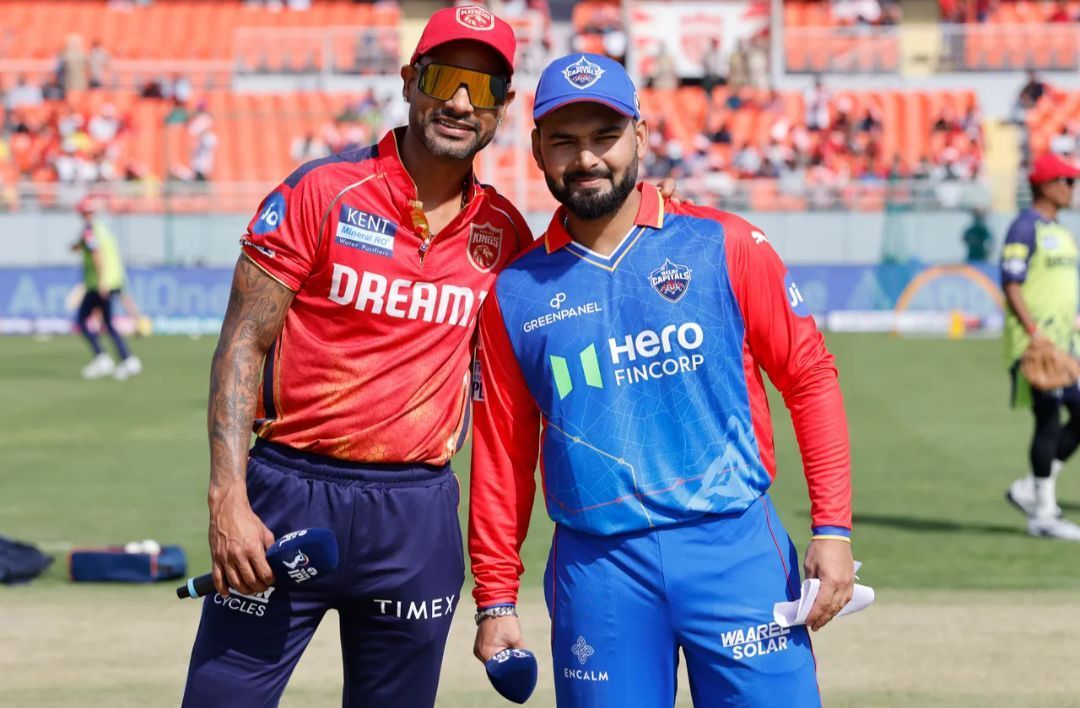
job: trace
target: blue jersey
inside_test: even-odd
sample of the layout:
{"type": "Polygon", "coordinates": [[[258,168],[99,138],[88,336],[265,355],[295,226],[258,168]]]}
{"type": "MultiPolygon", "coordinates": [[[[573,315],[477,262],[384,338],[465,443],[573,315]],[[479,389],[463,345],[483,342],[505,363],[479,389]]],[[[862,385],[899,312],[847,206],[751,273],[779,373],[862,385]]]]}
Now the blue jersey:
{"type": "Polygon", "coordinates": [[[815,526],[827,533],[847,534],[850,527],[849,465],[846,429],[834,365],[797,289],[761,232],[734,216],[701,209],[666,210],[653,187],[644,187],[636,226],[610,256],[602,256],[569,239],[558,215],[545,238],[502,271],[481,318],[482,401],[477,402],[476,442],[474,446],[472,551],[482,557],[524,535],[520,518],[532,501],[529,486],[537,455],[536,432],[543,425],[540,448],[547,512],[559,524],[586,533],[610,535],[685,522],[705,515],[743,511],[769,488],[775,471],[768,405],[759,366],[763,366],[791,405],[811,487],[815,526]]]}

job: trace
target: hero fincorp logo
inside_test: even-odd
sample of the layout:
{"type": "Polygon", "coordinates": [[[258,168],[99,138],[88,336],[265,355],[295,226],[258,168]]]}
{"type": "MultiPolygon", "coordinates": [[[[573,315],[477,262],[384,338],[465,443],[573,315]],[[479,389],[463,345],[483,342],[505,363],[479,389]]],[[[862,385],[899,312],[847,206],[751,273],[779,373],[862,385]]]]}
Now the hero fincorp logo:
{"type": "Polygon", "coordinates": [[[476,293],[469,287],[414,281],[399,278],[389,279],[383,275],[366,271],[360,273],[348,266],[334,262],[328,298],[338,305],[352,306],[359,311],[401,319],[420,320],[431,323],[454,325],[464,327],[470,326],[487,292],[482,290],[476,293]]]}
{"type": "MultiPolygon", "coordinates": [[[[704,333],[702,327],[694,321],[677,325],[670,324],[657,331],[650,329],[606,340],[613,370],[610,375],[614,378],[615,385],[622,386],[695,372],[705,363],[705,356],[697,351],[704,343],[704,333]]],[[[570,361],[566,357],[549,354],[548,358],[559,400],[565,399],[575,388],[575,378],[584,381],[589,388],[605,389],[605,378],[595,346],[591,344],[575,355],[580,363],[580,377],[573,376],[570,361]]]]}
{"type": "Polygon", "coordinates": [[[704,344],[704,333],[700,325],[692,321],[678,325],[667,325],[658,332],[646,329],[634,335],[626,335],[620,339],[612,338],[608,340],[611,360],[615,366],[614,377],[617,385],[631,385],[641,382],[695,371],[704,364],[704,355],[695,352],[704,344]],[[621,366],[624,356],[627,366],[621,366]]]}
{"type": "Polygon", "coordinates": [[[684,265],[676,264],[666,258],[664,264],[650,273],[649,280],[656,291],[669,302],[678,302],[687,292],[692,276],[692,269],[684,265]]]}
{"type": "Polygon", "coordinates": [[[578,89],[583,90],[592,86],[600,79],[605,72],[603,68],[596,64],[591,62],[583,55],[578,61],[565,67],[562,72],[567,81],[573,86],[578,89]]]}
{"type": "Polygon", "coordinates": [[[387,218],[366,212],[343,204],[340,210],[335,240],[338,244],[380,256],[391,257],[398,225],[387,218]]]}

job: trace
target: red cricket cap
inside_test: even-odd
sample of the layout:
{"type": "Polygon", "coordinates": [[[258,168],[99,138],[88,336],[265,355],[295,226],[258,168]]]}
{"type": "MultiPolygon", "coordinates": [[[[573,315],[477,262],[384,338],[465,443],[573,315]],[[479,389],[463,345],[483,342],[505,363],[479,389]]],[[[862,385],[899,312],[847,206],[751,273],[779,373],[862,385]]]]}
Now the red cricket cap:
{"type": "Polygon", "coordinates": [[[1039,185],[1063,178],[1073,178],[1080,177],[1080,170],[1072,163],[1049,151],[1036,159],[1033,164],[1028,177],[1030,182],[1035,185],[1039,185]]]}
{"type": "Polygon", "coordinates": [[[494,49],[505,61],[512,76],[516,46],[516,40],[512,27],[485,8],[478,6],[466,6],[440,9],[433,14],[426,25],[409,64],[415,64],[417,60],[437,47],[450,42],[463,40],[480,42],[494,49]]]}

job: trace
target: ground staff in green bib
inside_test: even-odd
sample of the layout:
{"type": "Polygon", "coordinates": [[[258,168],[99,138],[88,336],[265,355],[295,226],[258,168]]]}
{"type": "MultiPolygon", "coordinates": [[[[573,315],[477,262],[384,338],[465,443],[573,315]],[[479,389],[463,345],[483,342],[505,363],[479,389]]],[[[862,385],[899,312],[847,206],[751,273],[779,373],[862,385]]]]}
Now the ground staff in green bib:
{"type": "Polygon", "coordinates": [[[1030,208],[1023,210],[1009,228],[1002,251],[1001,280],[1008,307],[1004,335],[1006,354],[1010,368],[1013,407],[1030,407],[1036,420],[1030,450],[1031,473],[1013,482],[1005,497],[1026,515],[1029,535],[1080,541],[1080,526],[1063,519],[1056,501],[1055,480],[1066,461],[1080,445],[1080,384],[1048,391],[1032,388],[1020,371],[1019,360],[1033,339],[1045,338],[1064,351],[1080,357],[1075,324],[1080,304],[1080,279],[1077,244],[1068,230],[1057,221],[1059,211],[1072,204],[1074,181],[1080,170],[1057,155],[1047,153],[1034,161],[1029,177],[1034,200],[1030,208]],[[1061,408],[1068,408],[1069,421],[1062,425],[1061,408]]]}

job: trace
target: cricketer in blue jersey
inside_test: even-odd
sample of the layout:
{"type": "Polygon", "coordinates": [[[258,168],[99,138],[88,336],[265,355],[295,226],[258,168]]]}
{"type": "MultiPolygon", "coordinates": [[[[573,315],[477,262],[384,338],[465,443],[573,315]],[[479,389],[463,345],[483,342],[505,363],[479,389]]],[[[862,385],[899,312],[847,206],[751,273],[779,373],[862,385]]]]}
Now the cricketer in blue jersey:
{"type": "Polygon", "coordinates": [[[558,705],[660,708],[674,704],[678,649],[684,650],[695,705],[820,706],[813,656],[806,627],[781,627],[773,622],[773,605],[799,596],[798,555],[766,493],[775,475],[772,431],[761,369],[780,390],[792,415],[810,493],[813,537],[804,562],[807,576],[821,578],[822,592],[807,622],[812,629],[823,627],[847,602],[852,592],[850,461],[846,422],[834,362],[789,275],[762,232],[730,213],[663,202],[654,187],[637,184],[637,162],[645,156],[648,132],[639,114],[634,87],[619,64],[598,56],[576,54],[549,65],[537,89],[533,151],[552,192],[562,204],[545,235],[500,274],[481,314],[479,349],[482,388],[476,402],[469,540],[478,609],[475,654],[484,661],[504,648],[523,646],[515,611],[524,539],[535,492],[534,470],[539,455],[547,510],[557,524],[543,585],[552,623],[552,656],[558,705]]]}

